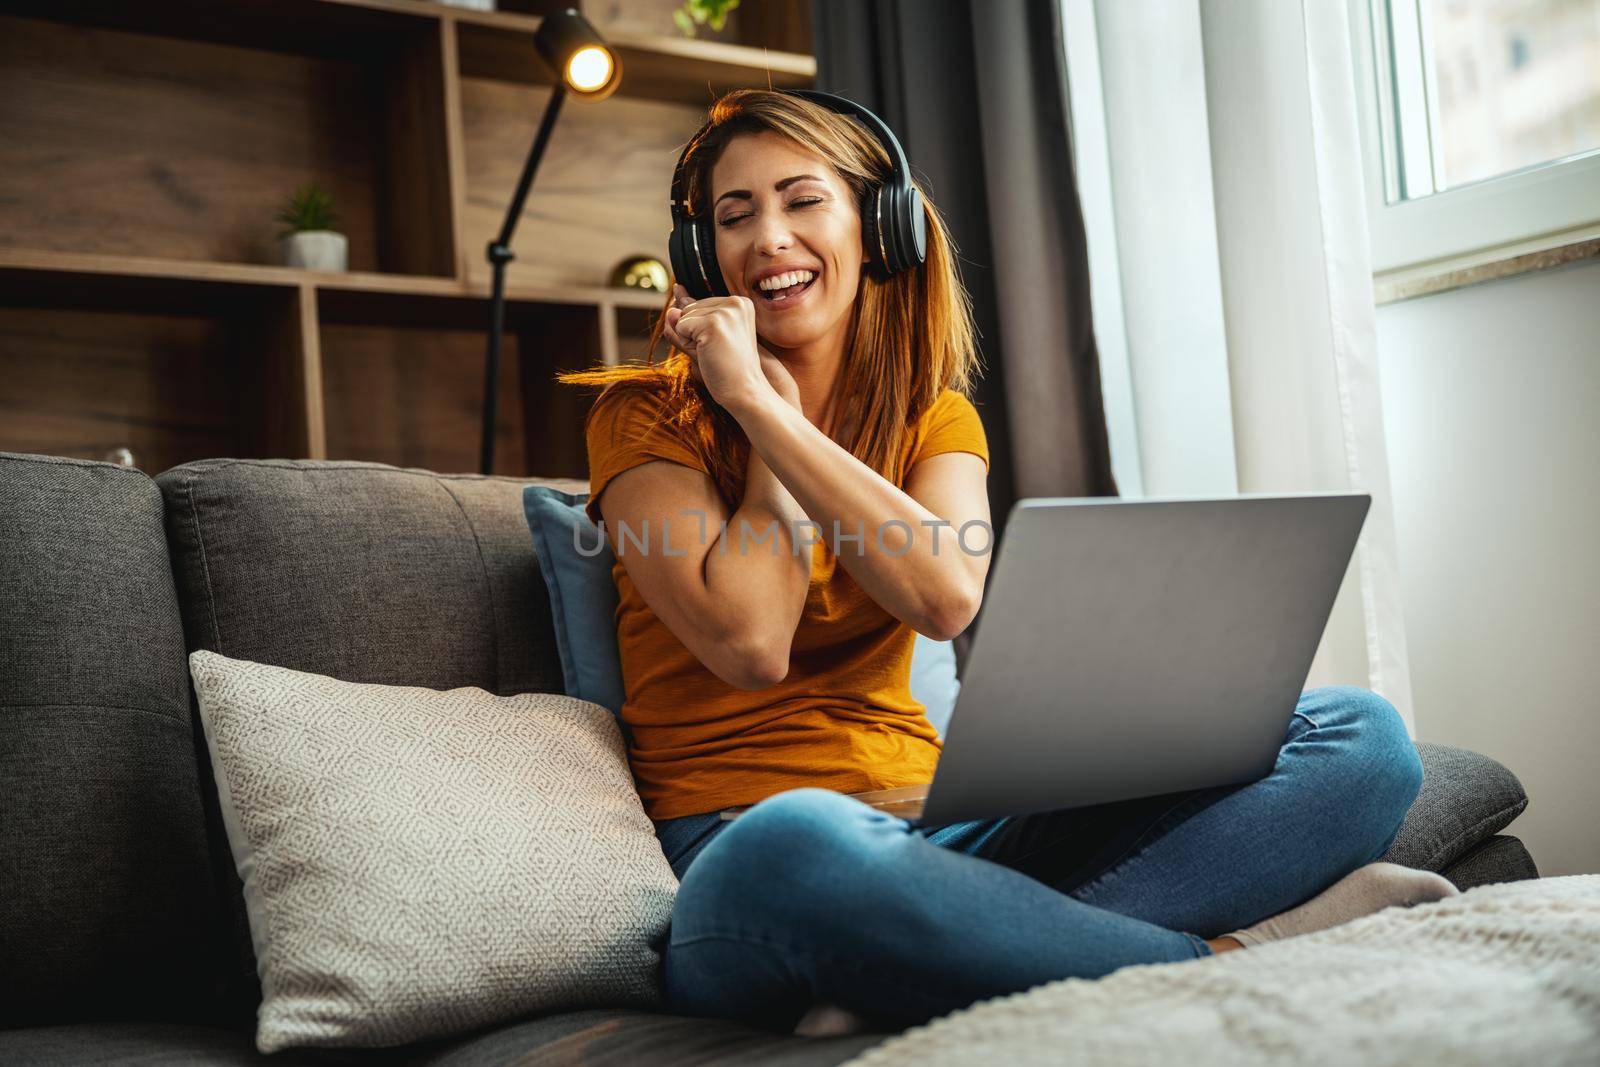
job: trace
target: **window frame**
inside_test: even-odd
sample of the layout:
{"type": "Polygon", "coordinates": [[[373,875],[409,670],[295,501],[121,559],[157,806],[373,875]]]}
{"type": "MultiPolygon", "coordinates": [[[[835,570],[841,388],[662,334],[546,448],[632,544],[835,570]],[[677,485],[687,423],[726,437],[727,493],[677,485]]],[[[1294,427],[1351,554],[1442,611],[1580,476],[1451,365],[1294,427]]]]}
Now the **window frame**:
{"type": "Polygon", "coordinates": [[[1422,45],[1430,34],[1425,6],[1418,0],[1347,0],[1374,275],[1381,276],[1427,268],[1443,271],[1555,247],[1600,235],[1600,149],[1553,163],[1542,164],[1408,200],[1387,201],[1407,184],[1434,189],[1438,148],[1431,138],[1404,144],[1396,120],[1438,128],[1437,93],[1423,61],[1422,45]],[[1400,48],[1415,56],[1415,63],[1403,63],[1400,48]],[[1398,40],[1391,43],[1391,10],[1398,40]],[[1389,57],[1389,64],[1377,63],[1379,54],[1389,57]]]}

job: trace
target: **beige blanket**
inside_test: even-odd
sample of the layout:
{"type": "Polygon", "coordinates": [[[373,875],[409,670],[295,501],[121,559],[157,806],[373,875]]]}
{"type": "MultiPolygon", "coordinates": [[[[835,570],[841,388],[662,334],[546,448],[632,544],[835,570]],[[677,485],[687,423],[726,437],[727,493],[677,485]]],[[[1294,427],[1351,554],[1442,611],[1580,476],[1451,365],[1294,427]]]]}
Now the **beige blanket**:
{"type": "Polygon", "coordinates": [[[895,1036],[850,1061],[847,1067],[927,1067],[976,1063],[1120,1065],[1172,1064],[1191,1067],[1284,1064],[1503,1066],[1509,1064],[1600,1065],[1600,874],[1480,886],[1450,899],[1408,908],[1394,907],[1324,931],[1190,962],[1131,966],[1097,980],[1065,979],[975,1004],[895,1036]]]}

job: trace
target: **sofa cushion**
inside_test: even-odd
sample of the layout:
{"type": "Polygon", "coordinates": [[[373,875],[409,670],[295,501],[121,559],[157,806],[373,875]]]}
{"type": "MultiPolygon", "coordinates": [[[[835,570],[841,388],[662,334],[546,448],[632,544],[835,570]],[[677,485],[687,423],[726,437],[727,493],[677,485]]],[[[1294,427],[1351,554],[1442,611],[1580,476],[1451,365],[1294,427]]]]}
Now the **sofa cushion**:
{"type": "Polygon", "coordinates": [[[98,1017],[191,1020],[207,1017],[223,962],[210,956],[221,927],[209,871],[180,617],[163,534],[160,492],[146,473],[105,463],[0,452],[0,755],[0,1028],[98,1017]]]}
{"type": "Polygon", "coordinates": [[[562,665],[566,693],[603,705],[617,715],[625,736],[631,743],[630,728],[620,718],[625,694],[616,627],[616,612],[619,601],[612,573],[617,558],[584,510],[589,493],[565,492],[549,486],[531,485],[524,488],[524,508],[539,566],[548,591],[555,639],[562,665]]]}
{"type": "Polygon", "coordinates": [[[923,704],[926,716],[942,739],[945,735],[960,688],[954,642],[934,640],[918,632],[914,640],[911,672],[909,684],[913,697],[923,704]]]}
{"type": "MultiPolygon", "coordinates": [[[[544,592],[523,515],[521,492],[530,481],[586,490],[584,481],[451,475],[358,461],[208,459],[180,465],[158,475],[187,647],[354,681],[448,689],[472,685],[503,695],[563,690],[544,592]]],[[[228,854],[207,752],[199,746],[202,791],[217,879],[224,887],[231,946],[228,993],[229,1021],[236,1026],[252,1026],[261,995],[239,879],[228,854]]]]}
{"type": "Polygon", "coordinates": [[[499,697],[472,686],[450,690],[356,683],[196,650],[189,660],[234,861],[241,874],[263,989],[255,1046],[265,1054],[292,1047],[387,1048],[522,1017],[531,1012],[609,1005],[656,1007],[661,1003],[660,960],[677,884],[635,790],[620,734],[607,708],[558,693],[499,697]]]}
{"type": "Polygon", "coordinates": [[[1526,807],[1528,799],[1519,780],[1510,770],[1491,758],[1469,750],[1425,742],[1416,743],[1424,770],[1423,784],[1384,860],[1440,873],[1459,858],[1509,825],[1526,807]]]}
{"type": "Polygon", "coordinates": [[[729,1020],[649,1013],[625,1009],[598,1009],[554,1015],[494,1029],[467,1040],[440,1047],[411,1049],[405,1067],[483,1067],[513,1063],[555,1067],[636,1067],[643,1064],[692,1064],[696,1067],[832,1067],[852,1060],[864,1051],[888,1040],[891,1034],[875,1033],[811,1038],[779,1033],[729,1020]]]}
{"type": "Polygon", "coordinates": [[[312,1067],[325,1061],[293,1050],[269,1056],[258,1053],[248,1032],[219,1027],[136,1021],[119,1021],[36,1027],[0,1031],[0,1063],[45,1067],[120,1067],[131,1064],[160,1065],[164,1067],[248,1067],[253,1064],[280,1067],[312,1067]]]}
{"type": "Polygon", "coordinates": [[[188,646],[350,680],[446,689],[473,684],[494,693],[560,692],[562,679],[547,608],[547,600],[523,518],[521,491],[528,479],[454,475],[354,461],[216,459],[188,463],[165,471],[156,479],[166,497],[168,529],[188,646]]]}
{"type": "Polygon", "coordinates": [[[691,1063],[699,1067],[834,1067],[887,1040],[889,1035],[875,1034],[812,1038],[784,1035],[726,1020],[664,1015],[620,1007],[551,1014],[488,1028],[464,1036],[417,1043],[389,1050],[287,1050],[269,1055],[258,1053],[247,1033],[204,1027],[132,1022],[59,1026],[0,1032],[0,1063],[45,1067],[87,1067],[141,1063],[195,1067],[295,1067],[346,1064],[368,1067],[500,1067],[516,1063],[553,1067],[635,1067],[640,1064],[691,1063]]]}

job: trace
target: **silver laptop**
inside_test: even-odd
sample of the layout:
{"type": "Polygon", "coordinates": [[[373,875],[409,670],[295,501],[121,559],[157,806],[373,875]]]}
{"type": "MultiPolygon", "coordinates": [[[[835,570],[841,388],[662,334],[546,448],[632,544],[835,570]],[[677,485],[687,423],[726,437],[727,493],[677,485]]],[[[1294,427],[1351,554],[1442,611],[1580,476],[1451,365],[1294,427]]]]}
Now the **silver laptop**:
{"type": "MultiPolygon", "coordinates": [[[[1015,502],[989,575],[986,596],[934,778],[926,784],[848,794],[921,827],[1060,809],[1256,780],[1271,772],[1371,503],[1365,491],[1203,498],[1029,498],[1015,502]]],[[[747,805],[722,811],[727,820],[749,809],[747,805]]]]}

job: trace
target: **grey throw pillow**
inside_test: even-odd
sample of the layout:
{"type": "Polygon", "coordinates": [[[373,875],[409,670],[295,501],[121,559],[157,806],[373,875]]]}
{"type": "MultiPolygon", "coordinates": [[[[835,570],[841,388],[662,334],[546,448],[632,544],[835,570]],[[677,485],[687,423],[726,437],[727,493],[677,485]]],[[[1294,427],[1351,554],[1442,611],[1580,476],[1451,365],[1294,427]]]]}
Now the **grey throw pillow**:
{"type": "Polygon", "coordinates": [[[255,1043],[262,1054],[296,1046],[391,1047],[543,1012],[598,1006],[660,1007],[658,947],[667,929],[677,884],[636,793],[617,724],[606,707],[558,693],[500,697],[474,687],[447,690],[355,683],[197,650],[188,657],[233,858],[240,873],[263,992],[255,1043]]]}

